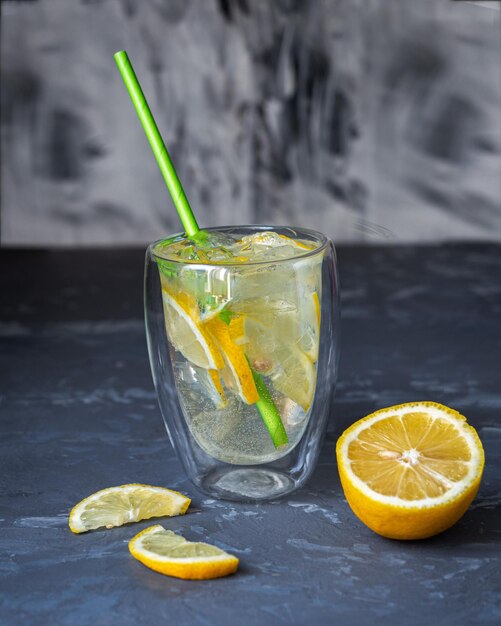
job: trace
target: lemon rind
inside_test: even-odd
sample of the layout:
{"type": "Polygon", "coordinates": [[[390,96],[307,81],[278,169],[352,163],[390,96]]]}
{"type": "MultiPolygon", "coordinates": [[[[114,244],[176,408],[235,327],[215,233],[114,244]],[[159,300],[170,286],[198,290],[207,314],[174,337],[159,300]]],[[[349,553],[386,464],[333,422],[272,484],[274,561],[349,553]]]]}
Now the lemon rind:
{"type": "MultiPolygon", "coordinates": [[[[177,302],[175,298],[163,289],[162,293],[162,297],[165,304],[174,308],[179,315],[189,324],[190,328],[204,352],[208,361],[208,366],[203,369],[210,369],[221,370],[223,365],[221,356],[217,351],[216,347],[213,352],[209,343],[209,339],[202,331],[197,322],[181,304],[177,302]]],[[[175,342],[175,337],[171,337],[171,341],[175,342]]],[[[204,367],[199,364],[194,364],[200,367],[204,367]]]]}
{"type": "Polygon", "coordinates": [[[239,562],[239,558],[226,552],[220,555],[211,556],[210,558],[204,556],[200,557],[180,558],[174,558],[160,555],[143,547],[143,541],[147,536],[166,530],[162,525],[159,524],[149,527],[140,532],[129,541],[128,546],[131,553],[135,558],[144,564],[143,559],[157,563],[178,565],[187,564],[224,562],[228,561],[234,563],[239,562]]]}
{"type": "MultiPolygon", "coordinates": [[[[180,492],[171,489],[139,483],[131,483],[107,488],[98,491],[85,498],[76,504],[71,510],[69,516],[69,528],[75,534],[79,534],[100,528],[104,528],[104,525],[91,530],[80,522],[81,514],[88,504],[109,493],[121,490],[130,491],[136,488],[145,488],[158,493],[167,493],[178,496],[180,506],[179,515],[184,515],[191,504],[191,499],[180,492]]],[[[141,518],[144,519],[152,519],[150,518],[141,518]]]]}

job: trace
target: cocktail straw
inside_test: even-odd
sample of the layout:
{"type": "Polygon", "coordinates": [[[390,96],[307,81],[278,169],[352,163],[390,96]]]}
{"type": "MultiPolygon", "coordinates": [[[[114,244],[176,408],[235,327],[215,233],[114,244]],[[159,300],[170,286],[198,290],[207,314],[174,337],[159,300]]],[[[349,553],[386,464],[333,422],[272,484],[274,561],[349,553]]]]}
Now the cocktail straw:
{"type": "Polygon", "coordinates": [[[117,65],[153,152],[186,233],[189,237],[193,237],[200,229],[194,215],[165,145],[126,52],[121,50],[113,55],[117,65]]]}
{"type": "MultiPolygon", "coordinates": [[[[202,235],[205,231],[200,231],[197,221],[190,206],[180,181],[140,85],[126,52],[120,51],[113,55],[117,65],[158,164],[167,187],[187,235],[193,237],[198,234],[202,235]]],[[[261,376],[252,370],[253,375],[260,398],[255,404],[262,418],[276,447],[288,442],[287,435],[277,408],[261,376]]]]}

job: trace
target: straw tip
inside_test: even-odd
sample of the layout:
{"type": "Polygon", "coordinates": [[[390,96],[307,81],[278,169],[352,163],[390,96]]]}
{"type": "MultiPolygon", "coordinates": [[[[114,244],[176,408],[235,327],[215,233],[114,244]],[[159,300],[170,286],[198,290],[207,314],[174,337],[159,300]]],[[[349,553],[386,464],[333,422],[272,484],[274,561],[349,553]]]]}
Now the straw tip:
{"type": "Polygon", "coordinates": [[[127,54],[125,50],[121,50],[114,53],[114,58],[115,60],[119,60],[125,58],[127,58],[127,54]]]}

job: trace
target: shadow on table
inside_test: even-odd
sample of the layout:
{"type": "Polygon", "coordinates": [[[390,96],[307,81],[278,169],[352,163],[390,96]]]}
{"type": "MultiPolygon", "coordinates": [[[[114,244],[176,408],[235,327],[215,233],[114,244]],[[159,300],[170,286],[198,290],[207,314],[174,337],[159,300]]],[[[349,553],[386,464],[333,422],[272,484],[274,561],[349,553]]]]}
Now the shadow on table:
{"type": "MultiPolygon", "coordinates": [[[[501,543],[501,502],[490,503],[490,496],[486,496],[478,503],[474,502],[462,518],[451,528],[429,539],[405,542],[406,545],[420,546],[424,549],[428,548],[435,550],[463,547],[473,547],[477,548],[485,544],[490,550],[494,544],[501,543]],[[481,501],[488,500],[485,504],[481,501]]],[[[499,493],[492,497],[499,497],[499,493]]]]}
{"type": "Polygon", "coordinates": [[[441,539],[446,546],[458,546],[470,544],[481,544],[483,543],[492,545],[497,543],[501,543],[501,502],[484,504],[480,502],[477,504],[474,502],[461,520],[454,526],[440,535],[429,540],[430,543],[438,543],[441,539]]]}

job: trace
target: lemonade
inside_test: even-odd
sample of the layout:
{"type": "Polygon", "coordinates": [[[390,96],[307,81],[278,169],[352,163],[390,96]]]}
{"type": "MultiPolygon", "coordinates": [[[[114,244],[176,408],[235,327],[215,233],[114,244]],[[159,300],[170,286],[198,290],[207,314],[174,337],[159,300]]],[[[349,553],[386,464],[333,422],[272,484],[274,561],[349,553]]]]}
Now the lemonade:
{"type": "Polygon", "coordinates": [[[187,236],[176,236],[149,245],[146,252],[144,291],[146,335],[151,368],[160,408],[172,444],[189,478],[200,489],[211,496],[242,501],[255,501],[280,497],[301,487],[313,472],[327,426],[337,374],[339,295],[335,246],[325,235],[311,230],[263,226],[225,226],[201,230],[125,50],[113,55],[187,236]]]}
{"type": "Polygon", "coordinates": [[[322,281],[321,271],[324,252],[313,242],[268,230],[244,236],[238,234],[211,232],[210,239],[190,240],[180,235],[158,243],[153,250],[160,277],[166,330],[177,393],[189,431],[200,447],[213,458],[236,465],[256,465],[276,460],[288,454],[300,441],[309,421],[316,385],[321,314],[320,309],[322,281]],[[276,410],[282,435],[279,441],[259,409],[259,399],[268,394],[276,410]]]}

